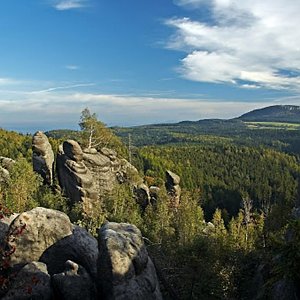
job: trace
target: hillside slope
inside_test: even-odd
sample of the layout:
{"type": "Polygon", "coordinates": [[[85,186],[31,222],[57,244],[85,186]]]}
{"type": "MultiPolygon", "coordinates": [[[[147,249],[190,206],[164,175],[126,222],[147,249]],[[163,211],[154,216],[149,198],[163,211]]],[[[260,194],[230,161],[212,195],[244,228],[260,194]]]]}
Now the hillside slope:
{"type": "Polygon", "coordinates": [[[257,109],[244,114],[237,119],[244,121],[268,122],[279,122],[296,123],[300,123],[300,106],[290,105],[277,105],[273,106],[267,107],[261,109],[257,109]]]}

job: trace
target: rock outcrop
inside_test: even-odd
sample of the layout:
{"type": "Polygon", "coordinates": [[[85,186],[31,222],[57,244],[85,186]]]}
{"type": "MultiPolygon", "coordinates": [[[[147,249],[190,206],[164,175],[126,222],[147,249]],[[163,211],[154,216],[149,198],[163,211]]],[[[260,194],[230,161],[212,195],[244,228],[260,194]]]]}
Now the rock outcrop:
{"type": "Polygon", "coordinates": [[[96,298],[96,289],[95,284],[90,276],[86,270],[81,266],[70,260],[65,262],[65,268],[64,272],[58,274],[54,274],[52,278],[53,285],[54,287],[55,293],[58,299],[77,300],[91,300],[96,298]]]}
{"type": "Polygon", "coordinates": [[[8,232],[8,248],[13,249],[13,253],[10,256],[10,261],[11,265],[24,264],[34,261],[38,261],[46,249],[47,249],[60,240],[72,234],[72,225],[67,215],[59,211],[38,207],[30,211],[24,212],[17,216],[10,225],[8,232]]]}
{"type": "Polygon", "coordinates": [[[11,168],[15,162],[15,161],[9,158],[0,156],[0,183],[7,182],[9,180],[10,176],[9,177],[9,172],[11,168]]]}
{"type": "Polygon", "coordinates": [[[52,274],[63,272],[65,267],[64,263],[68,260],[72,260],[74,262],[83,266],[92,277],[96,279],[97,271],[98,247],[97,240],[83,228],[78,226],[73,226],[72,234],[65,237],[54,244],[50,247],[45,250],[40,258],[40,260],[48,265],[48,270],[49,274],[54,275],[52,274]]]}
{"type": "Polygon", "coordinates": [[[176,174],[168,170],[166,172],[166,188],[169,195],[171,199],[171,202],[174,208],[176,208],[179,206],[181,193],[180,182],[180,177],[176,174]]]}
{"type": "Polygon", "coordinates": [[[98,274],[98,286],[105,299],[130,299],[134,300],[145,299],[162,299],[154,266],[148,254],[142,238],[141,232],[136,226],[124,223],[115,223],[111,222],[106,224],[100,229],[98,241],[99,245],[98,274]]]}
{"type": "Polygon", "coordinates": [[[9,228],[7,235],[5,248],[13,250],[9,255],[10,259],[11,269],[15,274],[9,281],[8,289],[1,299],[9,300],[16,299],[56,299],[81,300],[112,299],[116,300],[127,299],[162,299],[155,269],[145,247],[140,231],[133,225],[128,224],[108,223],[100,228],[98,241],[94,238],[84,229],[71,224],[67,215],[58,211],[42,208],[36,208],[30,211],[22,213],[14,219],[9,228]]]}
{"type": "MultiPolygon", "coordinates": [[[[116,152],[107,148],[102,148],[100,152],[93,148],[82,150],[80,146],[76,141],[69,140],[64,142],[58,153],[57,162],[57,171],[60,185],[63,192],[71,201],[74,204],[79,202],[83,203],[84,211],[88,213],[101,201],[101,197],[110,192],[120,184],[128,182],[133,186],[137,186],[141,185],[143,181],[135,167],[131,165],[127,160],[118,158],[116,152]]],[[[146,191],[147,196],[143,195],[141,202],[150,201],[149,191],[146,191]]]]}
{"type": "Polygon", "coordinates": [[[147,185],[143,183],[141,183],[136,187],[134,188],[134,192],[136,196],[136,199],[138,203],[143,210],[151,203],[151,200],[150,191],[147,185]]]}
{"type": "Polygon", "coordinates": [[[23,267],[12,281],[9,290],[6,294],[2,299],[5,300],[26,300],[33,299],[48,300],[52,299],[52,295],[51,282],[50,275],[48,274],[46,265],[40,262],[32,262],[27,264],[23,267]]]}
{"type": "Polygon", "coordinates": [[[86,213],[90,213],[98,200],[98,195],[95,184],[95,181],[91,172],[86,166],[83,159],[83,152],[79,144],[75,141],[71,140],[66,140],[60,148],[57,158],[57,172],[60,185],[63,192],[71,201],[74,204],[78,203],[82,203],[83,209],[86,213]]]}
{"type": "Polygon", "coordinates": [[[41,175],[44,180],[44,184],[52,185],[53,181],[53,173],[54,155],[51,144],[50,144],[48,139],[46,135],[41,131],[37,131],[34,135],[32,141],[32,147],[33,153],[32,157],[33,167],[34,171],[41,175]]]}

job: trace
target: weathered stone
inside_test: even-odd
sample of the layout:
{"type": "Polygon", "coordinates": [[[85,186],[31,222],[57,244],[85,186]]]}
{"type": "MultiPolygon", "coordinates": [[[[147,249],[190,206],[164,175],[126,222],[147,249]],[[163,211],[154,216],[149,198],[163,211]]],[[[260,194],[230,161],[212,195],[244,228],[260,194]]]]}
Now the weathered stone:
{"type": "Polygon", "coordinates": [[[108,223],[101,227],[98,240],[99,246],[98,273],[98,280],[99,290],[104,299],[130,299],[134,300],[143,299],[162,299],[157,278],[155,269],[151,260],[149,257],[143,241],[141,233],[137,227],[133,225],[122,223],[108,223]]]}
{"type": "Polygon", "coordinates": [[[89,214],[93,209],[94,203],[98,201],[98,194],[95,185],[95,181],[92,174],[86,166],[83,160],[83,153],[80,146],[77,142],[70,140],[63,142],[63,146],[59,148],[59,152],[57,158],[57,172],[60,185],[63,192],[71,201],[73,203],[71,204],[82,203],[84,211],[89,214]]]}
{"type": "Polygon", "coordinates": [[[9,171],[14,164],[16,162],[13,159],[5,157],[0,156],[0,166],[5,169],[9,171]]]}
{"type": "Polygon", "coordinates": [[[32,141],[32,145],[33,155],[32,154],[33,167],[34,171],[41,175],[44,180],[46,184],[52,185],[53,181],[53,173],[54,155],[51,144],[50,145],[48,138],[43,132],[39,131],[34,134],[32,141]]]}
{"type": "Polygon", "coordinates": [[[134,190],[138,204],[140,205],[143,210],[150,204],[150,193],[149,189],[147,185],[142,183],[143,184],[138,185],[134,190]]]}
{"type": "Polygon", "coordinates": [[[174,208],[177,208],[179,206],[181,193],[181,189],[179,185],[180,181],[180,177],[176,174],[168,170],[166,172],[166,183],[165,185],[168,193],[171,199],[172,204],[174,208]]]}
{"type": "Polygon", "coordinates": [[[66,156],[67,156],[72,160],[79,162],[83,160],[83,152],[80,146],[76,141],[72,140],[68,140],[63,143],[63,150],[66,156]]]}
{"type": "Polygon", "coordinates": [[[48,267],[48,272],[52,275],[63,271],[67,260],[71,260],[83,266],[91,276],[95,279],[97,272],[98,244],[96,239],[83,228],[78,226],[74,226],[72,234],[65,237],[54,244],[44,251],[43,255],[40,257],[40,261],[46,263],[48,267]]]}
{"type": "Polygon", "coordinates": [[[13,280],[10,287],[8,291],[2,299],[5,300],[28,300],[33,299],[48,300],[52,299],[52,292],[51,288],[50,275],[48,274],[46,265],[40,262],[31,262],[24,266],[13,280]]]}
{"type": "Polygon", "coordinates": [[[7,216],[2,216],[4,217],[0,219],[0,248],[3,248],[5,246],[5,242],[9,228],[9,227],[12,222],[19,214],[12,214],[12,215],[5,217],[7,216]]]}
{"type": "Polygon", "coordinates": [[[14,219],[9,228],[7,240],[8,247],[15,250],[10,257],[10,261],[12,265],[21,264],[25,264],[32,261],[38,261],[45,250],[63,238],[72,234],[72,225],[67,215],[59,211],[38,207],[23,213],[14,219]]]}
{"type": "Polygon", "coordinates": [[[9,172],[15,162],[15,161],[9,158],[0,156],[0,183],[4,183],[8,181],[10,177],[10,176],[9,172]]]}
{"type": "Polygon", "coordinates": [[[180,177],[176,174],[172,172],[169,170],[166,171],[167,184],[169,184],[171,186],[179,185],[180,183],[180,177]]]}
{"type": "Polygon", "coordinates": [[[95,285],[87,271],[81,266],[70,260],[65,263],[65,269],[63,273],[53,275],[52,280],[54,288],[55,293],[55,297],[59,299],[78,300],[89,300],[96,299],[96,290],[95,285]]]}

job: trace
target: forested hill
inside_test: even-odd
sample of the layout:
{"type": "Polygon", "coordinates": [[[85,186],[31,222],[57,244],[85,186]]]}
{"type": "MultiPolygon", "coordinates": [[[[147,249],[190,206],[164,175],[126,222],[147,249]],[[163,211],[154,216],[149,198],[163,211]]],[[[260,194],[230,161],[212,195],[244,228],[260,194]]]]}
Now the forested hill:
{"type": "Polygon", "coordinates": [[[288,105],[274,105],[276,106],[272,106],[260,109],[257,109],[244,114],[237,119],[244,121],[268,122],[281,122],[296,123],[300,123],[300,106],[288,105]]]}
{"type": "Polygon", "coordinates": [[[299,155],[300,153],[300,106],[287,105],[283,106],[277,106],[263,108],[265,109],[255,110],[245,114],[238,118],[228,120],[216,119],[210,119],[195,121],[184,121],[177,123],[147,125],[125,128],[117,127],[113,129],[118,136],[127,144],[129,140],[133,146],[138,146],[191,143],[201,144],[213,143],[218,138],[222,139],[235,144],[247,146],[266,146],[277,150],[299,155]]]}

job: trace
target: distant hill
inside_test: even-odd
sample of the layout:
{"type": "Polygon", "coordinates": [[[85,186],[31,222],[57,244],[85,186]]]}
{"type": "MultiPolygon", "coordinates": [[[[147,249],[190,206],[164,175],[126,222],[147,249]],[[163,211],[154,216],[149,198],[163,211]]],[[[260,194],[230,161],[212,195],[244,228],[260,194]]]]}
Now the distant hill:
{"type": "Polygon", "coordinates": [[[257,109],[244,114],[237,119],[239,119],[243,121],[264,122],[279,122],[296,123],[300,123],[300,106],[290,105],[274,105],[276,106],[271,106],[260,109],[257,109]]]}

